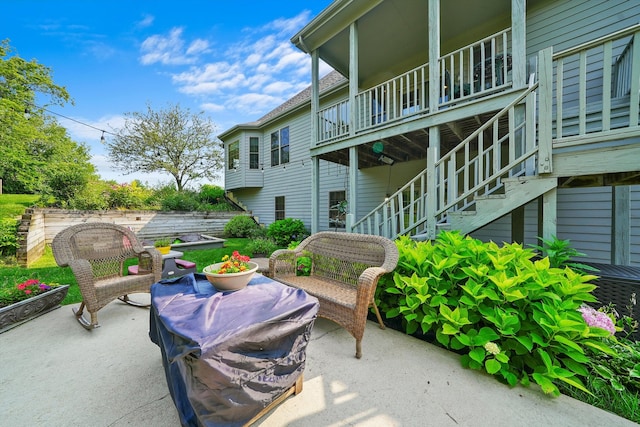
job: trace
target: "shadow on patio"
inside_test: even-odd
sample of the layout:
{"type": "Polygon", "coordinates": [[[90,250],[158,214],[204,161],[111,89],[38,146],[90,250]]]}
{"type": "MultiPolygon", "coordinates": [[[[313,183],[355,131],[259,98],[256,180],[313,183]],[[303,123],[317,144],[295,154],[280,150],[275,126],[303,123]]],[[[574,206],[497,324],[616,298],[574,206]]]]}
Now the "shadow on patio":
{"type": "MultiPolygon", "coordinates": [[[[372,322],[368,323],[363,342],[363,357],[359,360],[353,356],[354,340],[347,332],[329,321],[317,319],[308,349],[303,392],[287,400],[256,424],[264,427],[301,426],[512,426],[539,425],[554,426],[637,425],[627,420],[567,397],[549,398],[536,388],[509,388],[489,376],[462,368],[455,354],[390,329],[382,331],[372,322]]],[[[167,387],[159,348],[148,338],[149,310],[130,307],[115,301],[100,311],[102,327],[91,332],[83,330],[72,317],[71,306],[65,306],[0,335],[0,406],[2,410],[2,424],[10,426],[179,426],[179,419],[167,387]]]]}

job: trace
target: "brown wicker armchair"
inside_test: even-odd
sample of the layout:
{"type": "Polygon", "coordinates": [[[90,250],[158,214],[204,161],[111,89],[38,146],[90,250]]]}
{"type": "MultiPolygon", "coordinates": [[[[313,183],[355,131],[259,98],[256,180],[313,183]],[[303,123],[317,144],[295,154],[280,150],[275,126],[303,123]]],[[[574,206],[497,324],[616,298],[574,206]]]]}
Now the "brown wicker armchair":
{"type": "Polygon", "coordinates": [[[154,248],[145,249],[132,231],[124,227],[108,223],[83,223],[64,229],[55,236],[52,242],[52,249],[57,264],[62,267],[70,266],[78,283],[83,300],[79,308],[73,310],[77,320],[84,327],[89,330],[100,326],[97,317],[98,310],[117,298],[130,305],[148,307],[148,305],[137,303],[129,299],[128,294],[149,292],[151,285],[161,279],[162,265],[162,255],[154,248]],[[138,258],[140,269],[137,275],[124,275],[124,261],[131,258],[138,258]],[[89,311],[91,318],[90,322],[82,315],[85,307],[89,311]]]}
{"type": "Polygon", "coordinates": [[[319,232],[307,238],[294,250],[279,250],[274,252],[269,259],[270,275],[273,279],[288,285],[302,289],[319,299],[320,304],[318,316],[334,321],[349,331],[356,340],[356,357],[361,358],[361,345],[369,308],[373,307],[381,328],[385,328],[374,300],[375,290],[380,277],[386,273],[393,271],[397,264],[399,256],[398,250],[394,242],[384,237],[351,233],[333,232],[319,232]],[[311,272],[309,276],[297,276],[297,259],[305,256],[311,258],[311,272]]]}

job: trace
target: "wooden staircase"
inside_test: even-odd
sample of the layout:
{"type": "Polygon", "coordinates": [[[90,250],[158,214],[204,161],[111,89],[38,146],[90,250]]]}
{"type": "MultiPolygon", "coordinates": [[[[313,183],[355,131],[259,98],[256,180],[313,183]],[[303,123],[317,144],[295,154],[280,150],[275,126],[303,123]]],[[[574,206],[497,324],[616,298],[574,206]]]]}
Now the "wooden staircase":
{"type": "Polygon", "coordinates": [[[448,213],[448,225],[439,228],[459,230],[463,233],[469,233],[505,215],[551,190],[558,186],[557,178],[547,178],[539,176],[522,176],[524,177],[508,178],[503,180],[504,188],[504,194],[493,194],[475,197],[475,210],[455,211],[448,213]]]}

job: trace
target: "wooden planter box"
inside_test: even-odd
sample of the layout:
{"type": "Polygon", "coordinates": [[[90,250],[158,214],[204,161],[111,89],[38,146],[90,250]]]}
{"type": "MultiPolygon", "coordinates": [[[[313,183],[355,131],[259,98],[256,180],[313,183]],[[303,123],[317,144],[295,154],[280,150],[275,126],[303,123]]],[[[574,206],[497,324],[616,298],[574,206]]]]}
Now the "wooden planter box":
{"type": "Polygon", "coordinates": [[[25,322],[59,307],[62,301],[66,296],[70,285],[63,285],[29,299],[18,302],[6,307],[0,308],[0,333],[4,332],[25,322]]]}

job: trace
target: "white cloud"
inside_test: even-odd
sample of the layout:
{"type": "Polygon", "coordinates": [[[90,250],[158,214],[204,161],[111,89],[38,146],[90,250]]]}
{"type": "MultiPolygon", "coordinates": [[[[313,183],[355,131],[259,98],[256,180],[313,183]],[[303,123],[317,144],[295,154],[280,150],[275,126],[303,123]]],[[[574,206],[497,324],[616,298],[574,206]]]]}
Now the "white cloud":
{"type": "MultiPolygon", "coordinates": [[[[306,11],[291,18],[279,18],[259,28],[243,29],[238,41],[227,47],[223,53],[208,62],[201,62],[198,56],[205,52],[210,53],[215,41],[202,38],[186,39],[184,29],[180,27],[173,28],[168,34],[151,36],[145,40],[141,47],[141,62],[147,65],[158,63],[164,65],[190,65],[171,74],[172,81],[181,93],[198,98],[203,109],[216,113],[237,113],[254,115],[256,119],[276,107],[308,86],[311,78],[310,56],[296,49],[290,42],[289,38],[310,20],[310,13],[306,11]]],[[[325,64],[321,63],[321,76],[327,73],[325,64]]]]}
{"type": "Polygon", "coordinates": [[[148,14],[144,16],[142,20],[138,21],[135,25],[140,28],[144,28],[148,27],[152,25],[155,19],[155,17],[148,14]]]}
{"type": "Polygon", "coordinates": [[[204,103],[200,106],[203,110],[213,112],[217,112],[224,111],[225,107],[222,105],[209,102],[210,103],[204,103]]]}
{"type": "Polygon", "coordinates": [[[140,60],[143,65],[150,65],[158,62],[165,65],[178,65],[191,64],[197,61],[197,54],[201,53],[207,50],[208,46],[208,42],[198,39],[191,43],[187,49],[184,48],[185,42],[182,36],[183,28],[179,27],[175,27],[170,31],[168,35],[153,35],[144,40],[141,46],[141,55],[140,60]]]}

